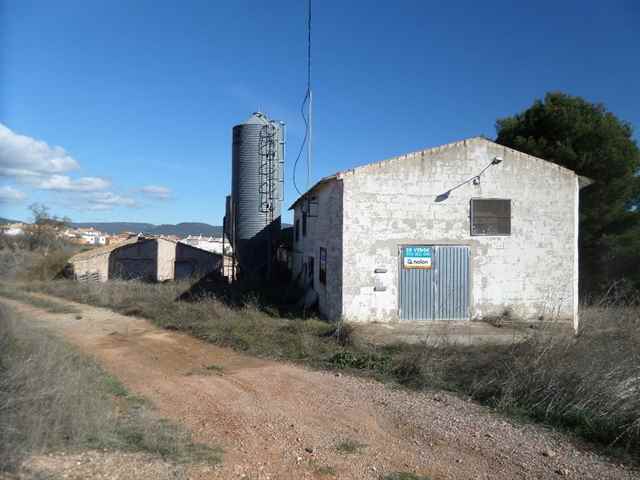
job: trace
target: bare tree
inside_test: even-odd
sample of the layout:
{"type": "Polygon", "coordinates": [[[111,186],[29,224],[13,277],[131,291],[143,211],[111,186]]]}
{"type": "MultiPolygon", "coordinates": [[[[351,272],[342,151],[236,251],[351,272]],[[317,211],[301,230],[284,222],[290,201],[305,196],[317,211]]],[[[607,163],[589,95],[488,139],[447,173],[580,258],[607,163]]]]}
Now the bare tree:
{"type": "Polygon", "coordinates": [[[32,212],[33,222],[27,229],[28,242],[30,251],[42,249],[45,257],[51,248],[58,245],[61,241],[61,235],[64,229],[68,227],[70,223],[70,219],[66,217],[61,218],[49,213],[49,209],[46,205],[39,203],[35,203],[29,206],[29,210],[32,212]]]}

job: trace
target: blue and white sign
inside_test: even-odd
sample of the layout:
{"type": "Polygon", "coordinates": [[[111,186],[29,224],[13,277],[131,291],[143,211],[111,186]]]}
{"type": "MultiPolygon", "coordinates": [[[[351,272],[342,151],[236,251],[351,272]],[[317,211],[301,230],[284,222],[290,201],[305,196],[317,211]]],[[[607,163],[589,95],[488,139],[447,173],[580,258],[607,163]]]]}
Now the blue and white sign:
{"type": "Polygon", "coordinates": [[[432,269],[432,247],[414,246],[408,246],[404,248],[403,263],[404,268],[409,269],[413,268],[416,269],[432,269]]]}

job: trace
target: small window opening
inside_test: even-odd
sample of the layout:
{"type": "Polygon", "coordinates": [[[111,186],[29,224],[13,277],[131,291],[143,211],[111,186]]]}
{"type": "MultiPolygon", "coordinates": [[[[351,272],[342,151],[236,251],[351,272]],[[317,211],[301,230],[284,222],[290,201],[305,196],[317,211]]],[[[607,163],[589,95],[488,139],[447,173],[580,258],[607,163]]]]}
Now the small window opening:
{"type": "Polygon", "coordinates": [[[319,268],[319,279],[320,283],[326,285],[326,275],[327,251],[324,247],[320,247],[319,254],[319,261],[320,259],[319,268]]]}
{"type": "Polygon", "coordinates": [[[312,256],[308,257],[308,280],[311,287],[312,288],[314,288],[314,258],[315,257],[312,256]]]}
{"type": "Polygon", "coordinates": [[[471,199],[471,235],[507,236],[511,234],[511,200],[505,199],[471,199]]]}

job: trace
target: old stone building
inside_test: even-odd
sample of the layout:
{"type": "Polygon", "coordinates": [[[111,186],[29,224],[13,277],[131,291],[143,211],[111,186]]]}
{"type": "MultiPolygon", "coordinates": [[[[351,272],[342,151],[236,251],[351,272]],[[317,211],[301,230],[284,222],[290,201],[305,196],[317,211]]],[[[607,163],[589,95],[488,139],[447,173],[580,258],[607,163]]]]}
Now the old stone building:
{"type": "Polygon", "coordinates": [[[350,321],[457,320],[479,319],[507,314],[518,319],[561,318],[578,322],[578,218],[579,190],[591,182],[561,166],[505,147],[482,138],[465,140],[350,169],[322,179],[292,205],[294,212],[293,276],[317,299],[322,314],[331,319],[343,318],[350,321]]]}
{"type": "Polygon", "coordinates": [[[185,244],[162,238],[152,238],[139,236],[132,238],[123,242],[89,250],[75,255],[69,261],[74,278],[81,280],[106,281],[112,279],[138,279],[150,281],[159,281],[198,278],[214,271],[221,271],[222,265],[222,256],[185,244]]]}

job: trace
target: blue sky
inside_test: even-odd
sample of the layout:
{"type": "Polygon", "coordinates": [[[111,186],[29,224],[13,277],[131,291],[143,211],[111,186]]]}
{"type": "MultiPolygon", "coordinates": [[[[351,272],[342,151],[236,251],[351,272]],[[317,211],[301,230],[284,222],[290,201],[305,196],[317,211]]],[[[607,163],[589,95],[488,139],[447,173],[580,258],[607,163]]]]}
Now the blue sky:
{"type": "MultiPolygon", "coordinates": [[[[141,221],[155,223],[194,221],[221,224],[225,195],[230,192],[231,128],[258,109],[288,123],[289,135],[285,206],[297,198],[292,182],[292,164],[304,131],[299,109],[306,83],[306,1],[272,1],[56,1],[0,0],[0,216],[29,219],[27,206],[35,201],[48,204],[53,212],[80,221],[141,221]]],[[[635,1],[467,2],[313,0],[314,179],[356,165],[480,134],[494,136],[496,119],[521,111],[550,90],[559,90],[605,104],[610,110],[640,130],[640,33],[640,3],[635,1]]],[[[302,171],[298,183],[306,184],[302,171]]]]}

